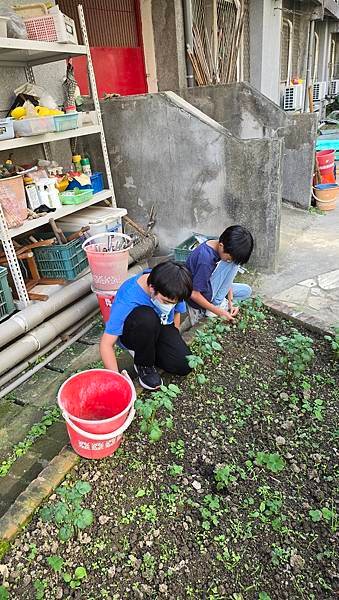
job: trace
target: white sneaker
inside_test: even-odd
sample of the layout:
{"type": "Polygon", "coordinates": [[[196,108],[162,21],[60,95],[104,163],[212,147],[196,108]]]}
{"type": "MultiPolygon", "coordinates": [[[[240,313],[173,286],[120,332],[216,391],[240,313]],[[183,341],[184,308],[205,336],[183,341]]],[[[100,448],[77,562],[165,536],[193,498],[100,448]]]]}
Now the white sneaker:
{"type": "MultiPolygon", "coordinates": [[[[228,302],[227,298],[223,298],[225,299],[218,305],[218,308],[220,308],[224,310],[228,310],[228,302]]],[[[218,318],[218,315],[209,310],[206,310],[205,312],[205,316],[211,318],[218,318]]]]}

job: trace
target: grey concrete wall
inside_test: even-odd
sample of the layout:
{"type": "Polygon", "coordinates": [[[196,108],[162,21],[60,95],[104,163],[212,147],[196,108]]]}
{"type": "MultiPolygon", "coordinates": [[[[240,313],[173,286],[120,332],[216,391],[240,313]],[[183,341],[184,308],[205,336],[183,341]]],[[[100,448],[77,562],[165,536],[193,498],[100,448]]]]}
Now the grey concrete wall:
{"type": "Polygon", "coordinates": [[[250,83],[278,105],[280,102],[280,48],[281,26],[281,10],[282,4],[281,0],[251,0],[249,4],[250,30],[250,83]]]}
{"type": "Polygon", "coordinates": [[[154,45],[158,86],[158,91],[173,90],[186,86],[186,78],[185,43],[182,4],[181,0],[158,0],[152,2],[152,15],[154,38],[154,45]]]}
{"type": "MultiPolygon", "coordinates": [[[[229,225],[239,223],[250,228],[255,238],[255,247],[252,264],[261,269],[274,269],[279,240],[281,197],[281,180],[282,142],[277,139],[254,140],[242,141],[234,137],[219,124],[174,94],[162,93],[151,95],[117,98],[103,104],[103,116],[118,205],[127,208],[129,216],[146,226],[151,206],[155,206],[157,213],[157,222],[155,230],[159,237],[160,251],[166,253],[194,231],[217,235],[229,225]]],[[[92,147],[92,153],[98,155],[92,147]]]]}
{"type": "Polygon", "coordinates": [[[283,184],[282,193],[284,200],[300,208],[309,209],[311,197],[311,184],[314,162],[314,155],[317,127],[317,116],[312,114],[287,114],[266,97],[247,84],[243,83],[225,85],[200,87],[180,90],[178,93],[188,101],[224,126],[234,135],[243,139],[259,139],[276,136],[284,140],[283,184]]]}

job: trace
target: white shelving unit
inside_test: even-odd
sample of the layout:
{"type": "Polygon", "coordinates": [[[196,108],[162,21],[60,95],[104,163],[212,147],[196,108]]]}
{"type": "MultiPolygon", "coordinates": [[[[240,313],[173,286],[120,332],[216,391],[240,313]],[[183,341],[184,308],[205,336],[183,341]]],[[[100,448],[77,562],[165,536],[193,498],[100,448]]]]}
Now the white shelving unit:
{"type": "MultiPolygon", "coordinates": [[[[0,38],[0,67],[24,67],[27,80],[34,84],[33,67],[39,65],[85,55],[87,60],[91,91],[97,117],[98,125],[90,125],[62,132],[49,133],[45,135],[17,138],[0,142],[0,151],[49,143],[88,135],[99,134],[100,138],[108,185],[108,189],[96,194],[88,201],[79,205],[66,205],[54,212],[52,216],[55,220],[102,201],[111,199],[112,206],[116,207],[113,183],[98,96],[89,45],[83,7],[79,4],[78,9],[84,45],[78,45],[0,38]]],[[[9,229],[6,222],[2,208],[0,203],[0,237],[17,292],[20,308],[26,307],[30,302],[12,240],[15,237],[33,230],[49,222],[50,215],[31,220],[26,220],[21,227],[9,229]]]]}

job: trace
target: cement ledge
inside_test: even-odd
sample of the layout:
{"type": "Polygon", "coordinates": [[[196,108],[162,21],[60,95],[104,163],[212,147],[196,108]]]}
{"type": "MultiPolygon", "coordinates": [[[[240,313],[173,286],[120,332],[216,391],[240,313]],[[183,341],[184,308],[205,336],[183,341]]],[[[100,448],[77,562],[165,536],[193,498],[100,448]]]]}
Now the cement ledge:
{"type": "Polygon", "coordinates": [[[42,470],[39,476],[29,484],[25,490],[19,495],[13,504],[3,516],[0,520],[0,559],[5,554],[8,544],[20,531],[28,522],[44,500],[50,496],[54,490],[63,480],[68,472],[80,461],[80,457],[73,452],[68,446],[65,446],[58,455],[54,457],[46,468],[42,470]],[[1,554],[1,548],[5,549],[1,554]]]}
{"type": "Polygon", "coordinates": [[[274,313],[293,322],[297,325],[301,325],[313,332],[323,335],[334,333],[332,331],[324,321],[318,318],[299,310],[294,309],[283,303],[264,296],[263,299],[264,305],[274,313]]]}

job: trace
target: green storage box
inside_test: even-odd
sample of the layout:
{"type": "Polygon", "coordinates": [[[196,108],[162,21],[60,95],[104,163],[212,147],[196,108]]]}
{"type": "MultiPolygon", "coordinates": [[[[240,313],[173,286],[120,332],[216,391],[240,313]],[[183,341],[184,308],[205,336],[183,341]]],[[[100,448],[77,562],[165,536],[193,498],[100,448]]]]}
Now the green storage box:
{"type": "Polygon", "coordinates": [[[15,311],[15,307],[13,301],[12,293],[8,283],[7,276],[7,268],[3,267],[0,267],[0,321],[1,321],[10,315],[15,311]]]}
{"type": "Polygon", "coordinates": [[[76,188],[74,190],[62,192],[59,195],[60,200],[63,205],[77,205],[87,201],[92,198],[93,194],[93,189],[91,188],[83,190],[76,188]]]}
{"type": "Polygon", "coordinates": [[[86,254],[82,248],[83,238],[70,241],[66,244],[43,247],[34,249],[34,254],[38,267],[39,272],[42,277],[51,278],[57,278],[69,280],[73,280],[88,267],[88,263],[86,254]]]}

